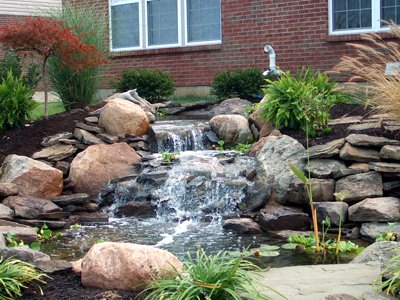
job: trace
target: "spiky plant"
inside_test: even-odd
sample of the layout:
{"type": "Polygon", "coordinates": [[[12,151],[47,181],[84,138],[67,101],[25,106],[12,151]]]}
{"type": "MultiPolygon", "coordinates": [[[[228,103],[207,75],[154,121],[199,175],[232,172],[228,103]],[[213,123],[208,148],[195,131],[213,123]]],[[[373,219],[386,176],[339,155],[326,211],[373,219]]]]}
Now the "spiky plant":
{"type": "Polygon", "coordinates": [[[390,33],[393,35],[393,39],[384,39],[381,35],[377,33],[362,35],[363,43],[349,43],[356,51],[356,56],[344,56],[338,66],[334,70],[343,74],[350,75],[350,81],[353,82],[352,87],[354,96],[366,94],[367,104],[373,107],[377,112],[384,113],[388,113],[396,119],[400,121],[400,72],[393,76],[386,76],[385,73],[387,63],[396,62],[400,62],[400,27],[393,22],[389,22],[390,33]],[[358,81],[368,81],[367,92],[365,93],[365,86],[353,83],[358,81]]]}

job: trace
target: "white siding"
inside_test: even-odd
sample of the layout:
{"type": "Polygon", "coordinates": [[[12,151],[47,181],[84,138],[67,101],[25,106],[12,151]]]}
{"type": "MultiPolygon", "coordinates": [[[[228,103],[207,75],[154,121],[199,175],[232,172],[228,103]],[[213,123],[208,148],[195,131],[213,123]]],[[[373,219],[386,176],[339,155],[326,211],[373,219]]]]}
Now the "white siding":
{"type": "Polygon", "coordinates": [[[37,14],[41,10],[45,10],[50,8],[59,9],[61,6],[61,0],[0,0],[0,15],[33,15],[37,14]]]}

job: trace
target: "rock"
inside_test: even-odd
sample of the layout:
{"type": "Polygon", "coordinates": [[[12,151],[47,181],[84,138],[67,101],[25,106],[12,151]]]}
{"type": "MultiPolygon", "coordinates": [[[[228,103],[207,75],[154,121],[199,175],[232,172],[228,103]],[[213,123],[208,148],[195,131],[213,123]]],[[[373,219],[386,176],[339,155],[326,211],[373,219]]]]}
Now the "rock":
{"type": "Polygon", "coordinates": [[[333,294],[331,295],[330,295],[326,297],[325,296],[325,300],[357,300],[359,299],[351,295],[347,294],[333,294]]]}
{"type": "Polygon", "coordinates": [[[145,112],[137,105],[129,102],[122,99],[113,99],[107,103],[104,107],[100,115],[99,124],[106,129],[107,134],[123,137],[128,134],[139,136],[146,134],[149,128],[149,121],[147,116],[145,112]]]}
{"type": "Polygon", "coordinates": [[[64,195],[60,196],[52,199],[52,202],[61,207],[64,207],[70,205],[82,205],[90,201],[90,197],[88,194],[82,193],[76,193],[78,194],[64,195]]]}
{"type": "Polygon", "coordinates": [[[365,123],[352,125],[348,127],[348,130],[351,131],[360,131],[372,129],[377,129],[381,128],[381,126],[380,122],[375,122],[375,121],[373,122],[365,123]]]}
{"type": "Polygon", "coordinates": [[[360,230],[361,237],[369,241],[374,242],[377,236],[384,232],[388,232],[391,230],[399,235],[400,235],[400,224],[395,223],[391,229],[387,223],[379,223],[373,222],[371,223],[363,223],[360,230]]]}
{"type": "Polygon", "coordinates": [[[99,205],[96,203],[90,202],[83,205],[83,206],[86,210],[88,212],[95,212],[99,210],[99,205]]]}
{"type": "Polygon", "coordinates": [[[0,183],[0,198],[4,198],[9,196],[18,195],[19,192],[18,185],[12,183],[2,182],[4,183],[0,183]]]}
{"type": "Polygon", "coordinates": [[[63,173],[59,170],[49,166],[45,163],[34,160],[27,157],[14,155],[8,155],[4,161],[0,169],[0,183],[12,183],[18,186],[18,193],[23,196],[34,196],[46,198],[50,198],[55,197],[61,194],[63,187],[63,173]]]}
{"type": "Polygon", "coordinates": [[[26,219],[35,219],[39,217],[39,213],[34,209],[25,207],[16,207],[14,210],[16,218],[17,217],[18,217],[26,219]]]}
{"type": "Polygon", "coordinates": [[[119,137],[111,135],[104,133],[100,134],[99,133],[96,137],[107,143],[112,144],[118,142],[119,138],[119,137]]]}
{"type": "Polygon", "coordinates": [[[68,224],[64,221],[58,220],[41,220],[35,219],[31,220],[25,219],[16,219],[15,221],[21,224],[27,225],[32,227],[36,227],[40,228],[44,226],[44,224],[46,224],[48,228],[52,230],[61,229],[65,228],[66,224],[68,224]]]}
{"type": "Polygon", "coordinates": [[[97,126],[88,125],[84,123],[80,122],[79,122],[75,124],[76,127],[92,133],[99,134],[103,133],[104,131],[104,130],[97,126]]]}
{"type": "Polygon", "coordinates": [[[68,212],[60,211],[62,212],[45,213],[41,213],[39,214],[39,218],[46,220],[59,220],[68,218],[70,215],[70,213],[68,212]]]}
{"type": "Polygon", "coordinates": [[[380,161],[379,151],[367,148],[363,148],[355,147],[348,143],[346,143],[342,148],[340,151],[340,158],[344,160],[348,160],[360,162],[371,162],[380,161]]]}
{"type": "Polygon", "coordinates": [[[79,141],[75,139],[60,139],[59,142],[63,144],[72,145],[78,145],[79,143],[79,141]]]}
{"type": "Polygon", "coordinates": [[[354,205],[350,206],[349,211],[349,217],[350,221],[357,222],[389,222],[400,221],[400,199],[393,197],[381,197],[377,198],[368,198],[354,205]]]}
{"type": "Polygon", "coordinates": [[[91,116],[84,118],[85,121],[91,123],[98,123],[99,120],[98,117],[94,116],[91,116]]]}
{"type": "Polygon", "coordinates": [[[56,145],[49,147],[45,148],[42,150],[34,153],[32,156],[33,159],[42,159],[52,161],[59,161],[64,159],[76,153],[77,149],[71,145],[56,144],[56,145]]]}
{"type": "Polygon", "coordinates": [[[5,259],[12,257],[34,265],[41,262],[50,261],[50,257],[48,255],[38,251],[33,250],[29,248],[21,247],[15,247],[13,248],[7,248],[0,250],[0,255],[5,259]]]}
{"type": "Polygon", "coordinates": [[[3,249],[5,249],[7,247],[6,242],[6,240],[3,234],[0,234],[0,250],[3,249]]]}
{"type": "Polygon", "coordinates": [[[288,162],[290,161],[301,170],[304,170],[306,153],[304,148],[297,140],[285,135],[280,136],[270,136],[256,157],[259,162],[260,173],[258,172],[256,179],[266,183],[273,187],[272,194],[269,201],[277,201],[283,204],[289,200],[288,195],[288,189],[290,184],[297,178],[291,169],[288,162]]]}
{"type": "Polygon", "coordinates": [[[361,173],[369,172],[370,168],[369,170],[369,164],[367,163],[354,163],[348,167],[350,168],[348,169],[356,170],[360,172],[361,173]]]}
{"type": "Polygon", "coordinates": [[[370,170],[383,173],[399,173],[400,171],[400,163],[396,163],[378,162],[372,162],[369,164],[370,170]]]}
{"type": "Polygon", "coordinates": [[[330,120],[329,119],[328,125],[334,125],[351,124],[357,124],[361,122],[362,118],[362,116],[353,116],[349,117],[344,117],[336,119],[330,120]]]}
{"type": "Polygon", "coordinates": [[[250,156],[256,157],[259,153],[263,147],[266,142],[268,141],[268,137],[261,137],[260,140],[253,144],[250,149],[246,154],[250,156]]]}
{"type": "Polygon", "coordinates": [[[41,144],[44,147],[50,147],[59,143],[61,139],[69,139],[73,137],[73,134],[70,132],[65,132],[63,133],[58,134],[48,137],[44,138],[41,144]]]}
{"type": "MultiPolygon", "coordinates": [[[[311,179],[312,185],[312,192],[314,201],[321,202],[330,201],[334,201],[335,180],[330,179],[316,179],[311,179]]],[[[303,182],[296,178],[290,184],[288,190],[288,202],[295,204],[305,204],[309,203],[309,200],[307,190],[303,182]]]]}
{"type": "Polygon", "coordinates": [[[210,110],[209,113],[211,116],[224,115],[240,115],[245,116],[245,109],[249,106],[253,104],[249,101],[238,98],[231,98],[233,99],[228,99],[223,101],[218,105],[210,110]]]}
{"type": "Polygon", "coordinates": [[[295,208],[271,205],[267,205],[264,209],[261,210],[257,216],[256,220],[261,226],[263,230],[267,231],[290,230],[305,230],[309,227],[310,219],[308,215],[300,210],[295,208]]]}
{"type": "Polygon", "coordinates": [[[81,273],[82,269],[82,259],[78,259],[80,260],[70,262],[72,267],[72,271],[74,271],[76,273],[81,273]]]}
{"type": "Polygon", "coordinates": [[[232,219],[224,220],[223,227],[223,228],[227,230],[231,230],[239,233],[248,234],[257,234],[262,232],[260,225],[251,219],[247,218],[240,218],[236,219],[232,219]]]}
{"type": "Polygon", "coordinates": [[[343,162],[331,159],[312,159],[314,160],[310,160],[310,169],[307,165],[306,167],[306,171],[310,171],[310,173],[311,177],[316,178],[324,179],[333,177],[333,174],[341,169],[345,169],[347,167],[346,166],[343,162]]]}
{"type": "Polygon", "coordinates": [[[257,182],[248,188],[247,188],[245,200],[241,203],[240,203],[239,207],[242,212],[251,212],[261,208],[262,207],[266,204],[271,194],[272,187],[267,184],[265,184],[261,182],[257,182]]]}
{"type": "Polygon", "coordinates": [[[383,183],[383,190],[386,191],[391,191],[400,187],[400,181],[393,181],[391,182],[387,182],[383,183]]]}
{"type": "Polygon", "coordinates": [[[309,148],[309,155],[310,159],[323,158],[329,158],[338,154],[339,154],[339,149],[343,146],[345,142],[345,138],[341,138],[327,143],[328,144],[313,146],[309,148]]]}
{"type": "Polygon", "coordinates": [[[127,217],[155,217],[156,215],[156,209],[157,207],[150,202],[152,201],[130,201],[118,210],[118,215],[124,216],[127,217]]]}
{"type": "Polygon", "coordinates": [[[140,106],[145,112],[149,112],[153,114],[156,114],[156,108],[149,102],[145,99],[139,96],[137,92],[137,89],[135,89],[119,94],[117,93],[107,98],[105,101],[108,102],[111,100],[116,99],[118,98],[127,100],[135,104],[140,106]]]}
{"type": "Polygon", "coordinates": [[[70,162],[64,161],[58,161],[55,166],[55,168],[63,172],[64,177],[67,177],[69,172],[70,164],[70,162]]]}
{"type": "Polygon", "coordinates": [[[14,216],[14,211],[7,206],[3,204],[0,204],[0,219],[7,219],[12,220],[14,216]]]}
{"type": "Polygon", "coordinates": [[[72,266],[70,262],[62,260],[40,260],[35,263],[35,266],[47,274],[53,274],[59,272],[67,271],[72,269],[72,266]]]}
{"type": "Polygon", "coordinates": [[[81,280],[84,287],[88,287],[108,289],[118,289],[134,291],[142,291],[152,280],[163,278],[177,271],[182,270],[182,264],[174,255],[167,251],[149,246],[127,243],[119,243],[105,242],[93,246],[85,256],[82,261],[82,267],[81,280]]]}
{"type": "Polygon", "coordinates": [[[63,210],[62,209],[51,201],[35,197],[33,197],[11,196],[3,200],[3,204],[13,209],[22,208],[27,208],[36,210],[39,214],[44,214],[49,213],[60,212],[63,210]]]}
{"type": "Polygon", "coordinates": [[[184,107],[170,107],[172,108],[168,108],[168,115],[175,115],[180,113],[186,110],[186,108],[184,107]]]}
{"type": "Polygon", "coordinates": [[[18,224],[18,223],[6,221],[2,220],[0,226],[0,234],[7,235],[7,233],[11,232],[16,234],[16,238],[25,242],[26,243],[31,243],[36,241],[37,239],[37,233],[30,227],[18,224]]]}
{"type": "Polygon", "coordinates": [[[92,213],[80,212],[72,215],[71,214],[70,220],[71,224],[75,224],[100,223],[107,223],[109,220],[109,216],[103,213],[92,213]]]}
{"type": "Polygon", "coordinates": [[[110,145],[96,145],[88,147],[87,149],[77,155],[72,162],[71,165],[69,178],[73,184],[75,192],[82,193],[86,193],[93,196],[97,195],[103,187],[105,187],[109,180],[128,175],[134,173],[135,169],[133,165],[140,161],[140,156],[130,147],[125,143],[117,143],[110,145]]]}
{"type": "Polygon", "coordinates": [[[354,258],[350,263],[355,264],[375,262],[379,262],[382,270],[386,269],[389,266],[388,263],[391,258],[400,254],[400,242],[384,242],[378,242],[374,243],[366,248],[363,252],[354,258]]]}
{"type": "Polygon", "coordinates": [[[213,131],[217,133],[218,137],[226,143],[232,145],[240,143],[247,143],[253,139],[251,131],[249,127],[247,119],[245,117],[238,115],[219,115],[214,117],[210,120],[210,124],[213,131]]]}
{"type": "Polygon", "coordinates": [[[387,159],[400,160],[400,146],[386,145],[384,146],[383,146],[380,152],[380,154],[381,158],[387,159]]]}
{"type": "Polygon", "coordinates": [[[318,221],[321,222],[327,217],[329,217],[333,226],[339,226],[342,221],[342,225],[347,220],[348,216],[348,204],[344,202],[314,202],[314,205],[316,209],[318,221]]]}
{"type": "Polygon", "coordinates": [[[366,198],[373,197],[379,197],[383,196],[383,190],[382,177],[380,174],[373,172],[351,175],[341,179],[336,182],[336,187],[335,192],[339,193],[343,191],[347,191],[348,197],[343,201],[348,202],[352,202],[362,200],[366,198]]]}
{"type": "Polygon", "coordinates": [[[89,132],[79,128],[75,128],[74,133],[74,135],[78,140],[87,145],[91,145],[104,144],[104,142],[100,139],[98,138],[94,135],[90,133],[89,132]]]}
{"type": "Polygon", "coordinates": [[[350,135],[346,137],[346,141],[354,146],[376,147],[382,147],[388,145],[400,145],[400,141],[396,140],[392,140],[387,138],[382,137],[372,136],[364,134],[350,134],[350,135]]]}

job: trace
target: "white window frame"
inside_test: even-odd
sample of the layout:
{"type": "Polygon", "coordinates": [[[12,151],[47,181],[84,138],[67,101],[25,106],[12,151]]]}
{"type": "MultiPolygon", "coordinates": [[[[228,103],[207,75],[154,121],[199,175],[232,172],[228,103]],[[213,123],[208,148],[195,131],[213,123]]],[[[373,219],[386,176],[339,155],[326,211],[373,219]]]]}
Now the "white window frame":
{"type": "MultiPolygon", "coordinates": [[[[220,14],[221,19],[220,26],[220,39],[207,41],[195,42],[188,42],[188,31],[187,0],[177,0],[178,32],[178,43],[161,45],[149,45],[147,18],[148,14],[147,9],[147,2],[151,1],[153,0],[113,0],[118,3],[111,4],[112,0],[108,0],[109,10],[109,29],[110,52],[121,52],[151,49],[157,49],[181,47],[209,45],[222,44],[222,11],[220,14]],[[125,48],[112,48],[112,22],[111,7],[115,5],[129,4],[130,3],[139,3],[139,32],[140,46],[125,48]]],[[[220,1],[221,6],[221,0],[220,1]]]]}
{"type": "Polygon", "coordinates": [[[329,34],[334,36],[338,35],[361,34],[363,33],[382,32],[390,30],[386,27],[382,27],[380,22],[381,18],[381,0],[371,0],[371,18],[372,24],[371,22],[372,28],[354,29],[334,30],[333,24],[334,20],[333,15],[333,0],[328,0],[328,9],[329,17],[328,15],[329,23],[329,34]]]}
{"type": "Polygon", "coordinates": [[[109,39],[110,45],[109,45],[111,53],[112,52],[118,52],[135,50],[139,50],[143,48],[142,30],[143,26],[143,18],[142,5],[140,4],[141,0],[120,0],[114,1],[117,3],[111,4],[111,1],[113,0],[109,0],[109,39]],[[138,3],[139,11],[139,46],[131,47],[117,48],[113,48],[112,39],[112,9],[111,11],[112,6],[122,5],[127,4],[131,4],[133,3],[138,3]]]}

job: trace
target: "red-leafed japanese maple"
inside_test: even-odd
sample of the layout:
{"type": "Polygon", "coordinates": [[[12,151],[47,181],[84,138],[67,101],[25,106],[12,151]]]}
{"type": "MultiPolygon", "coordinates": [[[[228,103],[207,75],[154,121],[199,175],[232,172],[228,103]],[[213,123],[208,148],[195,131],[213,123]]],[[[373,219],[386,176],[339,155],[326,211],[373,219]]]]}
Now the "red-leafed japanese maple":
{"type": "Polygon", "coordinates": [[[29,52],[34,53],[42,58],[42,70],[45,98],[45,117],[48,118],[48,91],[46,75],[46,68],[49,57],[56,55],[62,66],[66,66],[79,72],[84,69],[96,66],[105,63],[103,55],[95,46],[83,43],[78,37],[71,32],[71,28],[64,27],[60,21],[54,19],[39,17],[27,17],[21,22],[15,22],[0,28],[0,42],[6,48],[21,52],[29,52]]]}

